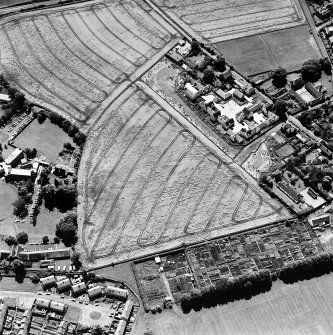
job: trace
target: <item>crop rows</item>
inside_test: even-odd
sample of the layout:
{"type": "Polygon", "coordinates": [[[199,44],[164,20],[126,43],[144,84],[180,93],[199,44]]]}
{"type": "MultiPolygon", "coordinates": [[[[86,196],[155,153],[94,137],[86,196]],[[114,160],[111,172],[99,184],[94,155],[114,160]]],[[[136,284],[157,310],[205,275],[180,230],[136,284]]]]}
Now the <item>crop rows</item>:
{"type": "Polygon", "coordinates": [[[86,120],[114,90],[118,85],[124,81],[171,40],[171,36],[167,29],[159,24],[156,19],[144,10],[135,2],[118,2],[87,5],[74,9],[46,11],[42,14],[19,18],[8,21],[0,26],[0,36],[2,44],[2,65],[5,75],[33,101],[40,103],[56,111],[64,111],[72,117],[80,121],[86,120]]]}
{"type": "Polygon", "coordinates": [[[248,184],[235,169],[219,158],[179,123],[166,111],[137,88],[133,87],[112,109],[118,112],[108,112],[105,120],[88,141],[83,157],[83,162],[88,162],[79,169],[85,176],[85,183],[80,184],[85,206],[81,237],[85,253],[90,260],[108,257],[120,258],[133,257],[136,253],[146,254],[153,250],[166,248],[173,243],[179,244],[183,241],[199,240],[229,227],[255,220],[265,223],[284,214],[278,204],[253,186],[248,184]]]}

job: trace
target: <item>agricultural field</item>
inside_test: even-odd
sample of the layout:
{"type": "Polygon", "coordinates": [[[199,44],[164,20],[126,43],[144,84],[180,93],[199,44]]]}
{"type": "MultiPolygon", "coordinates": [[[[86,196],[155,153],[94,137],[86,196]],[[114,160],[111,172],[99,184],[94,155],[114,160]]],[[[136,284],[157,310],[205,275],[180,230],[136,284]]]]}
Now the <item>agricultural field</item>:
{"type": "Polygon", "coordinates": [[[111,106],[109,111],[105,113],[88,138],[82,157],[79,172],[79,226],[82,251],[88,261],[95,262],[121,261],[157,252],[187,243],[192,243],[251,226],[261,225],[290,215],[279,203],[272,199],[248,177],[244,177],[245,172],[231,162],[223,152],[218,156],[179,122],[174,116],[181,117],[171,108],[165,110],[138,86],[133,86],[111,106]]]}
{"type": "Polygon", "coordinates": [[[236,301],[223,306],[207,309],[185,315],[171,311],[165,310],[160,314],[152,315],[147,313],[136,325],[136,334],[143,334],[146,329],[151,329],[155,335],[165,335],[169,334],[180,335],[214,335],[218,334],[235,335],[249,334],[247,335],[300,334],[331,334],[333,330],[333,325],[331,316],[333,312],[332,304],[333,294],[333,274],[300,282],[290,285],[286,285],[279,281],[274,282],[271,291],[253,297],[249,300],[236,301]]]}
{"type": "Polygon", "coordinates": [[[262,1],[244,0],[246,1],[236,0],[231,2],[226,0],[191,1],[187,0],[152,0],[156,5],[173,19],[186,30],[213,43],[257,34],[299,25],[306,21],[298,0],[288,0],[276,1],[272,0],[262,1]]]}
{"type": "Polygon", "coordinates": [[[84,121],[91,117],[96,111],[101,111],[100,104],[122,83],[129,79],[151,58],[175,38],[174,31],[170,33],[166,27],[142,8],[140,3],[133,1],[115,2],[100,2],[90,5],[84,5],[68,8],[44,10],[33,15],[24,14],[3,22],[0,27],[1,53],[1,69],[10,82],[27,95],[28,99],[60,113],[64,112],[70,117],[78,121],[84,121]]]}
{"type": "Polygon", "coordinates": [[[237,68],[243,74],[251,76],[256,74],[274,70],[279,67],[283,67],[290,71],[294,71],[300,68],[305,61],[312,58],[317,59],[321,57],[319,49],[313,36],[309,34],[310,27],[307,23],[301,26],[270,32],[264,33],[253,36],[249,36],[230,41],[225,41],[215,44],[216,49],[223,53],[227,60],[237,68]]]}

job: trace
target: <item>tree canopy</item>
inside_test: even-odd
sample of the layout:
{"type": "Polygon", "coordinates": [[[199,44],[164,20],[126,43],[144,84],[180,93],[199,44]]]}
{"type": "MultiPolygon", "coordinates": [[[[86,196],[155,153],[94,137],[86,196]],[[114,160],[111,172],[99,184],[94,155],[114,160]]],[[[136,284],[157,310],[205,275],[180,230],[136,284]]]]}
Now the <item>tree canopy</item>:
{"type": "Polygon", "coordinates": [[[26,244],[28,241],[28,235],[27,233],[22,231],[23,232],[19,232],[16,236],[16,240],[17,238],[18,243],[22,244],[26,244]]]}
{"type": "Polygon", "coordinates": [[[278,99],[274,104],[273,107],[273,109],[275,113],[279,118],[279,119],[283,121],[287,119],[287,114],[286,116],[287,108],[288,105],[287,105],[286,101],[278,99]]]}
{"type": "Polygon", "coordinates": [[[13,210],[13,214],[19,217],[25,217],[28,213],[28,209],[27,209],[25,200],[23,198],[19,198],[13,202],[14,209],[13,210]]]}
{"type": "Polygon", "coordinates": [[[214,79],[214,71],[209,69],[206,69],[204,72],[203,80],[206,84],[210,84],[213,83],[214,79]]]}
{"type": "Polygon", "coordinates": [[[287,72],[285,68],[279,67],[281,68],[276,69],[273,73],[272,77],[272,81],[273,85],[279,88],[284,87],[287,83],[287,72]]]}
{"type": "Polygon", "coordinates": [[[304,63],[301,69],[301,71],[302,79],[305,81],[314,82],[318,80],[321,76],[321,65],[319,60],[311,59],[304,63]]]}
{"type": "Polygon", "coordinates": [[[63,242],[66,245],[70,245],[68,246],[75,244],[77,240],[77,215],[72,212],[67,214],[64,218],[62,218],[56,226],[56,236],[60,238],[63,242]]]}

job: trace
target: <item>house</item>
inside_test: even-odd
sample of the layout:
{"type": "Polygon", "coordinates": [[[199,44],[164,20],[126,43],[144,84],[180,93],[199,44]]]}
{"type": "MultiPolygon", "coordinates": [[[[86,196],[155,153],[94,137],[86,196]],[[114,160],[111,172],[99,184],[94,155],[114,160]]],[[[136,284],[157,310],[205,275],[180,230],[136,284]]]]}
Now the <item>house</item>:
{"type": "Polygon", "coordinates": [[[233,127],[235,123],[234,119],[232,118],[227,117],[229,116],[223,115],[219,115],[217,119],[218,121],[222,126],[225,130],[226,130],[233,127]]]}
{"type": "Polygon", "coordinates": [[[238,89],[235,89],[233,93],[233,97],[234,97],[239,100],[242,101],[244,101],[244,94],[239,91],[238,89]]]}
{"type": "Polygon", "coordinates": [[[56,280],[54,275],[50,275],[52,276],[45,277],[40,279],[40,282],[43,288],[44,289],[54,286],[56,284],[56,280]]]}
{"type": "Polygon", "coordinates": [[[44,299],[39,299],[39,298],[35,300],[35,306],[39,308],[40,309],[44,309],[48,310],[50,306],[50,300],[44,299]]]}
{"type": "Polygon", "coordinates": [[[124,308],[120,317],[121,319],[125,321],[129,321],[130,316],[133,308],[133,304],[132,299],[131,301],[130,299],[126,301],[124,308]]]}
{"type": "Polygon", "coordinates": [[[114,335],[123,335],[125,333],[127,322],[123,320],[120,320],[118,324],[115,332],[114,335]]]}
{"type": "Polygon", "coordinates": [[[310,219],[309,218],[309,222],[312,227],[324,226],[332,224],[331,223],[331,215],[326,215],[318,217],[310,219]]]}
{"type": "Polygon", "coordinates": [[[87,285],[83,282],[80,282],[80,283],[73,285],[72,286],[72,291],[74,295],[78,295],[82,293],[85,293],[87,289],[86,286],[87,285]]]}
{"type": "Polygon", "coordinates": [[[244,94],[248,97],[250,97],[255,94],[255,89],[251,86],[250,85],[248,86],[243,90],[244,94]]]}
{"type": "Polygon", "coordinates": [[[24,154],[22,150],[18,148],[16,148],[5,160],[5,162],[6,164],[12,166],[10,167],[15,167],[20,161],[23,157],[24,159],[24,154]]]}
{"type": "Polygon", "coordinates": [[[60,314],[64,314],[67,308],[65,307],[68,307],[64,304],[60,302],[55,301],[51,301],[50,306],[50,310],[54,311],[55,312],[60,314]]]}
{"type": "Polygon", "coordinates": [[[68,322],[63,320],[60,323],[60,324],[57,330],[57,335],[63,335],[67,334],[68,322]]]}
{"type": "Polygon", "coordinates": [[[5,101],[5,103],[11,101],[11,100],[8,94],[0,94],[0,102],[4,103],[5,101]]]}
{"type": "Polygon", "coordinates": [[[322,99],[323,95],[319,92],[313,84],[309,82],[308,81],[305,85],[306,88],[311,94],[312,95],[317,99],[322,99]]]}
{"type": "Polygon", "coordinates": [[[216,91],[216,94],[222,99],[226,101],[227,100],[231,97],[231,93],[230,92],[226,92],[221,89],[220,89],[216,91]]]}
{"type": "Polygon", "coordinates": [[[183,57],[173,49],[165,55],[172,61],[177,64],[181,64],[181,63],[183,59],[183,57]]]}
{"type": "Polygon", "coordinates": [[[112,286],[107,286],[105,291],[107,296],[110,297],[119,299],[123,300],[127,300],[128,296],[128,291],[124,289],[112,286]]]}
{"type": "Polygon", "coordinates": [[[330,47],[332,47],[333,43],[333,36],[332,36],[328,38],[328,42],[330,47]]]}
{"type": "Polygon", "coordinates": [[[300,198],[297,192],[291,187],[283,181],[281,182],[276,183],[277,187],[286,195],[293,201],[297,204],[300,202],[300,198]]]}
{"type": "Polygon", "coordinates": [[[69,290],[71,287],[71,283],[69,279],[67,278],[62,280],[56,283],[58,291],[61,292],[67,290],[69,290]]]}
{"type": "Polygon", "coordinates": [[[210,120],[214,123],[218,122],[217,121],[217,119],[220,114],[220,112],[213,109],[214,108],[208,107],[207,110],[207,112],[210,116],[210,120]]]}
{"type": "Polygon", "coordinates": [[[216,100],[217,100],[215,95],[211,94],[207,95],[201,97],[204,101],[204,103],[206,106],[211,104],[212,102],[216,102],[216,100]]]}
{"type": "Polygon", "coordinates": [[[64,177],[68,175],[73,175],[74,173],[74,169],[69,167],[69,166],[62,164],[57,164],[54,169],[54,174],[59,176],[63,176],[64,177]]]}
{"type": "Polygon", "coordinates": [[[318,195],[313,191],[315,190],[311,190],[313,189],[309,187],[308,190],[308,192],[307,192],[313,199],[317,199],[318,195]]]}
{"type": "Polygon", "coordinates": [[[333,37],[333,26],[327,26],[329,27],[325,27],[324,30],[326,37],[327,38],[331,37],[332,35],[333,37]]]}
{"type": "Polygon", "coordinates": [[[103,294],[102,289],[102,287],[100,286],[96,286],[91,288],[87,290],[90,301],[91,300],[92,300],[96,298],[101,296],[103,294]]]}
{"type": "Polygon", "coordinates": [[[223,81],[230,81],[228,80],[232,79],[232,74],[230,70],[231,69],[227,69],[220,75],[220,79],[223,81]]]}
{"type": "Polygon", "coordinates": [[[323,6],[321,7],[317,7],[315,10],[317,16],[322,20],[328,19],[330,17],[330,13],[331,14],[329,9],[323,6]]]}
{"type": "Polygon", "coordinates": [[[322,154],[323,155],[327,157],[327,158],[331,160],[332,158],[332,153],[328,148],[323,145],[322,144],[319,148],[322,154]]]}
{"type": "Polygon", "coordinates": [[[195,100],[200,94],[198,90],[190,83],[186,83],[185,86],[185,93],[187,97],[191,100],[195,100]]]}
{"type": "Polygon", "coordinates": [[[8,174],[5,176],[6,180],[15,181],[27,180],[31,180],[32,178],[32,170],[12,168],[10,169],[8,169],[8,174]]]}

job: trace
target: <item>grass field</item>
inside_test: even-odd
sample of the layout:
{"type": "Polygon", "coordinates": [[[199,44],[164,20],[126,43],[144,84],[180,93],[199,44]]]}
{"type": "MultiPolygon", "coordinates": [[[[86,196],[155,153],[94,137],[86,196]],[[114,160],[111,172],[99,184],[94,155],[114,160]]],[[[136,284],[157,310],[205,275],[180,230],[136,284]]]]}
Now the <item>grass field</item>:
{"type": "Polygon", "coordinates": [[[251,335],[294,335],[305,334],[318,335],[331,334],[333,330],[333,323],[332,319],[333,307],[332,303],[333,295],[333,274],[291,285],[275,282],[271,291],[248,300],[237,301],[226,305],[197,312],[193,312],[188,315],[179,315],[174,312],[166,311],[155,315],[147,314],[140,320],[134,333],[140,335],[148,327],[153,330],[153,335],[165,335],[169,334],[178,335],[251,335]]]}
{"type": "Polygon", "coordinates": [[[107,260],[118,261],[140,256],[178,246],[185,242],[196,242],[241,228],[247,225],[258,225],[282,218],[287,214],[276,201],[272,200],[260,188],[245,181],[241,172],[221,159],[179,123],[170,113],[163,109],[139,88],[133,87],[114,104],[89,137],[83,153],[79,173],[79,200],[80,204],[79,211],[80,232],[83,252],[90,261],[107,260]],[[245,202],[247,198],[251,202],[250,210],[245,202]]]}
{"type": "Polygon", "coordinates": [[[285,68],[289,71],[299,69],[306,60],[313,58],[317,59],[320,58],[320,53],[313,36],[309,34],[309,26],[307,24],[300,26],[253,36],[245,37],[230,41],[226,41],[215,44],[218,50],[223,53],[226,58],[241,72],[248,75],[252,75],[276,69],[280,66],[285,68]]]}
{"type": "Polygon", "coordinates": [[[83,5],[70,9],[54,9],[28,16],[22,15],[1,24],[0,31],[1,44],[2,48],[1,59],[2,67],[6,77],[32,100],[61,113],[65,113],[78,121],[84,121],[97,111],[102,103],[116,88],[120,84],[126,80],[172,39],[170,32],[135,1],[107,2],[101,2],[90,5],[83,5]]]}
{"type": "Polygon", "coordinates": [[[305,22],[304,15],[297,0],[283,0],[279,1],[269,0],[264,1],[256,0],[235,0],[231,1],[223,0],[194,1],[184,0],[152,0],[157,5],[187,30],[191,30],[196,34],[205,38],[214,43],[218,42],[275,30],[298,25],[305,22]]]}
{"type": "Polygon", "coordinates": [[[50,163],[55,163],[60,151],[63,149],[63,144],[68,142],[75,146],[73,141],[58,125],[52,124],[47,117],[46,120],[41,124],[35,119],[16,137],[14,141],[15,145],[23,149],[28,148],[36,148],[39,156],[41,155],[45,155],[50,163]]]}

